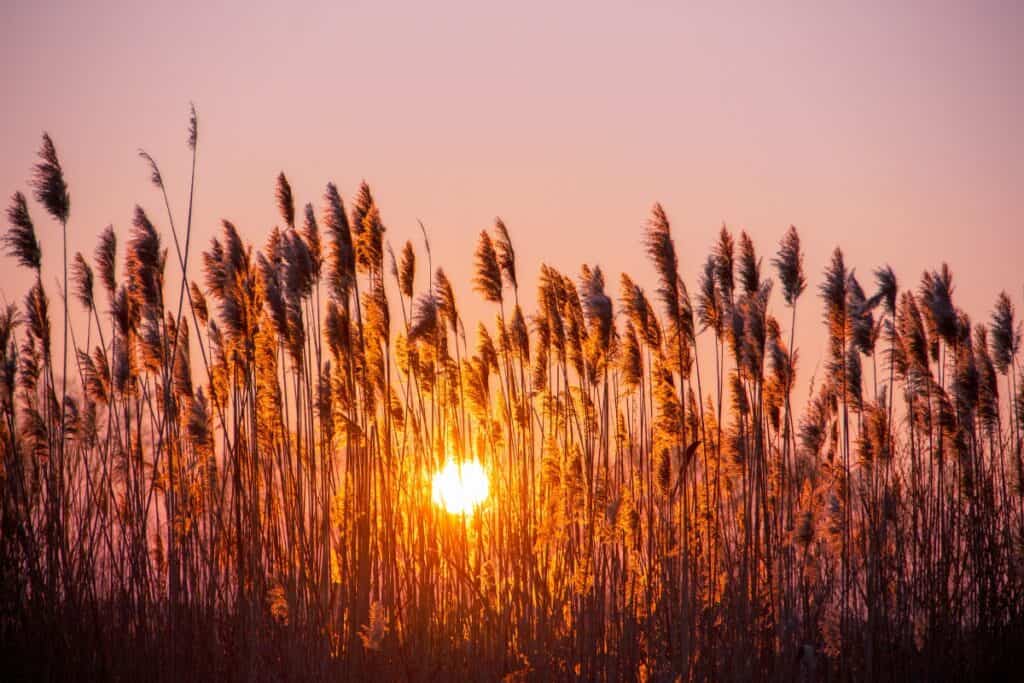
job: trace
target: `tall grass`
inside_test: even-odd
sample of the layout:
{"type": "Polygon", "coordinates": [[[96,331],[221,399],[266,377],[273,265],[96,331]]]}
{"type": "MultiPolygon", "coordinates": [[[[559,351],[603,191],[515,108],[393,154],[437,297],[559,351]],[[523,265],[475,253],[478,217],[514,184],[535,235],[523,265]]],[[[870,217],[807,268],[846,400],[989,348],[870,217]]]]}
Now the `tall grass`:
{"type": "MultiPolygon", "coordinates": [[[[27,197],[16,192],[7,213],[6,253],[37,276],[22,305],[0,310],[0,644],[6,673],[37,678],[305,680],[323,678],[681,680],[912,679],[995,675],[1013,667],[1011,652],[1023,644],[1024,463],[1021,454],[1024,388],[1017,386],[1021,332],[1010,298],[1000,293],[989,322],[974,322],[954,304],[953,277],[946,265],[902,289],[888,266],[875,271],[875,292],[865,290],[837,248],[820,280],[828,360],[801,415],[795,412],[797,312],[807,285],[799,233],[786,230],[767,272],[751,238],[722,227],[689,295],[666,210],[656,204],[642,235],[657,276],[653,299],[626,273],[613,293],[600,266],[584,265],[575,277],[542,265],[533,312],[523,310],[511,231],[500,220],[478,237],[473,286],[495,317],[468,336],[456,300],[462,293],[432,261],[424,228],[425,263],[411,242],[393,253],[375,197],[364,183],[348,202],[331,182],[319,201],[300,210],[284,173],[275,186],[282,225],[253,247],[228,220],[197,260],[190,256],[198,135],[194,110],[187,140],[193,159],[187,219],[177,226],[158,165],[142,152],[165,206],[173,253],[153,218],[137,207],[119,260],[115,229],[103,230],[93,258],[63,256],[64,336],[54,341],[40,246],[27,197]],[[453,517],[432,503],[430,477],[450,458],[481,460],[491,479],[491,496],[473,515],[453,517]],[[183,282],[165,299],[168,252],[183,282]],[[69,325],[70,305],[83,308],[85,325],[69,325]],[[54,342],[64,350],[62,374],[54,369],[54,342]]],[[[71,199],[53,143],[46,135],[33,182],[37,199],[66,233],[71,199]]]]}

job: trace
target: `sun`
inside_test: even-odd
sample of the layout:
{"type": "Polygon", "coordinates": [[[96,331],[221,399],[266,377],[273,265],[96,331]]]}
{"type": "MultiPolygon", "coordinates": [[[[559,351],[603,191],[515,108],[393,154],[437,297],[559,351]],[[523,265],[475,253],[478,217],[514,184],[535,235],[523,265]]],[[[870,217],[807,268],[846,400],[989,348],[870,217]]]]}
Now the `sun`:
{"type": "Polygon", "coordinates": [[[459,464],[450,459],[442,469],[434,475],[432,482],[432,495],[434,503],[442,507],[452,514],[469,514],[487,498],[489,490],[488,476],[481,465],[476,459],[459,464]]]}

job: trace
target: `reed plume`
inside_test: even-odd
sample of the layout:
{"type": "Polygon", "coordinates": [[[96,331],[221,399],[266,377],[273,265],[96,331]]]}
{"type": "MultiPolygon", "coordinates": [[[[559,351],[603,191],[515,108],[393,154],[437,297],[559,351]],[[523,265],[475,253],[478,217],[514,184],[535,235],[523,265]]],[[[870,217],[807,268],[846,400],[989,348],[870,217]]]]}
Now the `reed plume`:
{"type": "Polygon", "coordinates": [[[772,261],[778,272],[779,280],[782,284],[784,299],[788,305],[793,306],[806,288],[806,279],[803,266],[803,253],[801,249],[799,236],[794,226],[790,226],[780,242],[777,255],[772,261]]]}
{"type": "Polygon", "coordinates": [[[1005,374],[1019,352],[1021,337],[1021,324],[1015,320],[1015,313],[1014,306],[1005,292],[1001,292],[997,298],[994,310],[991,316],[991,344],[992,358],[996,368],[1001,374],[1005,374]]]}
{"type": "Polygon", "coordinates": [[[490,235],[485,231],[481,231],[477,245],[476,256],[476,268],[474,280],[474,287],[487,301],[500,304],[503,300],[502,289],[502,277],[497,255],[490,235]]]}
{"type": "Polygon", "coordinates": [[[25,197],[21,192],[16,192],[12,197],[10,206],[7,211],[8,229],[4,234],[2,239],[6,255],[17,260],[19,265],[34,270],[38,275],[41,269],[41,250],[28,209],[25,197]]]}
{"type": "Polygon", "coordinates": [[[32,182],[36,200],[42,204],[54,219],[64,224],[69,219],[70,203],[70,198],[62,167],[58,159],[54,143],[48,133],[43,133],[42,144],[38,154],[40,161],[34,166],[32,182]]]}
{"type": "Polygon", "coordinates": [[[282,170],[277,177],[276,192],[276,198],[278,210],[287,227],[291,228],[295,228],[295,210],[291,187],[285,175],[282,170]]]}

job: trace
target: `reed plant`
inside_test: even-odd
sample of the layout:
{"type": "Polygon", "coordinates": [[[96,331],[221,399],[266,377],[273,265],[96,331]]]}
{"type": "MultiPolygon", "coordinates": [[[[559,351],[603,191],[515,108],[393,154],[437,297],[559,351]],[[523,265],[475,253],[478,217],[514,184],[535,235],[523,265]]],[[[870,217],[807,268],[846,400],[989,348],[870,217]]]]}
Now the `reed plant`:
{"type": "Polygon", "coordinates": [[[1000,293],[991,315],[974,320],[956,305],[950,268],[925,272],[917,288],[901,288],[888,265],[874,271],[874,291],[866,290],[837,247],[820,281],[827,362],[804,402],[797,344],[817,327],[796,320],[808,282],[799,232],[790,226],[765,270],[752,238],[722,225],[698,274],[683,274],[669,215],[656,204],[641,234],[657,278],[651,296],[624,272],[612,292],[608,266],[584,265],[573,275],[542,264],[533,307],[522,300],[512,233],[500,218],[476,240],[473,283],[486,317],[469,336],[458,303],[465,290],[433,262],[425,227],[422,250],[410,242],[391,249],[381,208],[365,182],[346,201],[336,184],[305,205],[282,172],[273,187],[281,223],[255,246],[227,219],[201,254],[192,254],[192,202],[197,174],[198,121],[192,109],[187,141],[192,163],[185,221],[176,222],[158,163],[141,153],[167,214],[156,220],[138,206],[123,243],[113,226],[101,232],[93,257],[66,254],[70,200],[62,166],[47,134],[31,182],[35,198],[63,233],[62,336],[55,339],[33,207],[20,191],[11,198],[3,244],[7,257],[35,275],[26,297],[0,311],[0,653],[4,678],[306,680],[924,680],[1007,675],[1023,639],[1024,387],[1017,384],[1022,329],[1009,296],[1000,293]],[[449,461],[480,461],[490,479],[490,496],[471,514],[452,515],[434,503],[430,478],[449,461]],[[167,297],[168,253],[181,285],[167,297]]]}

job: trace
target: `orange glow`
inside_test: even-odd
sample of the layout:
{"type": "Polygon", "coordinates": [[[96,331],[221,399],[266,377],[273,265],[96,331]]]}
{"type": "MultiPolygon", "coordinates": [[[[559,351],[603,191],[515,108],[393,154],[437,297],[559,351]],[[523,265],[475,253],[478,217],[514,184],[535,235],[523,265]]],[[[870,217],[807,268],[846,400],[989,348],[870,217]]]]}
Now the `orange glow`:
{"type": "Polygon", "coordinates": [[[487,475],[480,463],[474,460],[459,464],[450,459],[442,469],[435,474],[432,481],[432,501],[452,514],[471,514],[476,506],[483,502],[488,496],[489,484],[487,475]]]}

